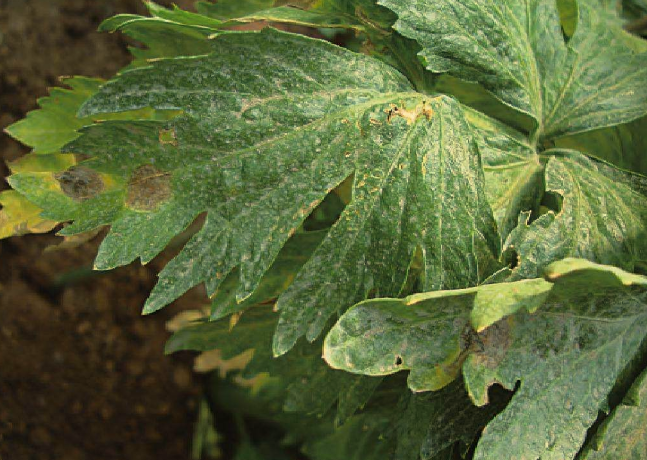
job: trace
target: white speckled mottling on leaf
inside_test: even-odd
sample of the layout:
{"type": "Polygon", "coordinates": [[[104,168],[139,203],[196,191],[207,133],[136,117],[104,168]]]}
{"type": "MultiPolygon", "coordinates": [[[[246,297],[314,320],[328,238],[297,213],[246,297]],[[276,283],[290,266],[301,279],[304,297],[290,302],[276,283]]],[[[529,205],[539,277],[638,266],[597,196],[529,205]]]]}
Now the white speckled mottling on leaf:
{"type": "Polygon", "coordinates": [[[465,80],[479,83],[506,104],[535,118],[538,128],[535,137],[550,138],[628,122],[647,113],[647,54],[637,54],[614,34],[597,9],[586,2],[579,2],[577,29],[567,44],[564,39],[555,0],[415,0],[404,2],[397,0],[379,0],[378,3],[394,11],[399,17],[394,27],[405,36],[415,40],[423,47],[420,53],[429,71],[446,72],[465,80]]]}

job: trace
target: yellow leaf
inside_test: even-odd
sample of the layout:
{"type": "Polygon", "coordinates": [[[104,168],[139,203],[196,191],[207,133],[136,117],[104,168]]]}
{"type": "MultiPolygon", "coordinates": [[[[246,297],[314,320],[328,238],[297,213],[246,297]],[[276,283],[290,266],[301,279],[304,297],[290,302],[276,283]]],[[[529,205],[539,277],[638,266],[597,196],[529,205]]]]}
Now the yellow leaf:
{"type": "Polygon", "coordinates": [[[28,233],[44,233],[53,229],[58,223],[40,217],[42,209],[30,202],[17,192],[11,190],[0,193],[0,203],[3,207],[0,211],[0,239],[28,233]]]}

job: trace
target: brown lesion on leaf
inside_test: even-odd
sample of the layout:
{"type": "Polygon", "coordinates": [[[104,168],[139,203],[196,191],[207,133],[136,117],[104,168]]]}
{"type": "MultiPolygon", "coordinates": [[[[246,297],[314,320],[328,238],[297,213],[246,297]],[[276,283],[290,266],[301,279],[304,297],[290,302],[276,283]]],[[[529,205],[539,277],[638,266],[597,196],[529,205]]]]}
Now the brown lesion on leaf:
{"type": "Polygon", "coordinates": [[[175,128],[169,129],[163,129],[159,130],[159,142],[164,145],[171,145],[177,147],[178,143],[175,128]]]}
{"type": "Polygon", "coordinates": [[[104,189],[105,185],[99,173],[89,168],[82,166],[73,166],[63,172],[55,173],[54,177],[58,182],[60,187],[64,194],[76,201],[81,202],[99,195],[104,189]]]}
{"type": "Polygon", "coordinates": [[[424,101],[409,111],[401,102],[400,106],[394,104],[390,104],[390,107],[384,110],[387,115],[387,122],[389,123],[396,117],[400,117],[406,120],[408,125],[415,123],[419,118],[423,116],[429,121],[432,117],[434,112],[428,101],[424,101]]]}
{"type": "Polygon", "coordinates": [[[470,354],[474,356],[473,360],[476,365],[494,369],[503,361],[512,343],[511,330],[511,318],[503,318],[482,331],[477,333],[471,326],[467,325],[460,337],[460,343],[461,353],[466,355],[470,354]]]}
{"type": "Polygon", "coordinates": [[[157,209],[159,205],[170,198],[172,194],[170,181],[171,177],[170,173],[164,172],[151,165],[143,165],[136,169],[133,173],[128,183],[127,192],[126,205],[130,208],[139,211],[153,211],[157,209]]]}

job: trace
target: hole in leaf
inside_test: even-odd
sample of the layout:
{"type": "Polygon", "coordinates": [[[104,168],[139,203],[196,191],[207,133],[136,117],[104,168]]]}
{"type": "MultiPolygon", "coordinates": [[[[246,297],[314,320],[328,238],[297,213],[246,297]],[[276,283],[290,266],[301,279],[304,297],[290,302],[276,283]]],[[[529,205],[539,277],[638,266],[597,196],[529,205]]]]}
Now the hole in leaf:
{"type": "Polygon", "coordinates": [[[403,363],[402,357],[398,355],[395,359],[395,365],[397,366],[401,366],[403,363]]]}
{"type": "Polygon", "coordinates": [[[510,247],[503,252],[502,256],[503,262],[511,268],[509,269],[515,269],[519,264],[519,260],[520,258],[518,252],[514,248],[510,247]]]}
{"type": "Polygon", "coordinates": [[[556,214],[558,214],[562,211],[563,205],[563,196],[556,192],[546,192],[540,204],[539,214],[540,216],[547,213],[548,211],[552,211],[556,214]]]}

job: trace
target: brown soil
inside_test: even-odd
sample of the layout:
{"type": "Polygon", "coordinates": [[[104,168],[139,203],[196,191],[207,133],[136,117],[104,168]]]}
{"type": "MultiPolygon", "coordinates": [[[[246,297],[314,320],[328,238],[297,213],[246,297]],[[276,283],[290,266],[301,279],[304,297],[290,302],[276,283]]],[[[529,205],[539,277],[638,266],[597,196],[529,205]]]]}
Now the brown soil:
{"type": "MultiPolygon", "coordinates": [[[[196,291],[162,313],[141,318],[140,310],[163,260],[154,261],[151,267],[131,266],[98,275],[89,271],[98,243],[90,242],[76,248],[44,253],[44,248],[59,241],[52,234],[7,239],[0,242],[0,460],[110,460],[187,459],[201,384],[192,373],[190,355],[164,357],[163,346],[168,336],[164,324],[175,312],[198,305],[203,298],[196,291]]],[[[108,77],[129,60],[124,39],[116,35],[99,34],[94,31],[101,20],[119,12],[144,12],[140,0],[0,0],[0,129],[5,127],[36,107],[35,99],[47,93],[47,87],[55,85],[59,75],[86,75],[108,77]]],[[[3,160],[14,160],[26,150],[4,135],[0,135],[0,152],[3,160]]],[[[2,163],[3,177],[8,172],[2,163]]],[[[1,180],[0,189],[8,187],[1,180]]]]}

